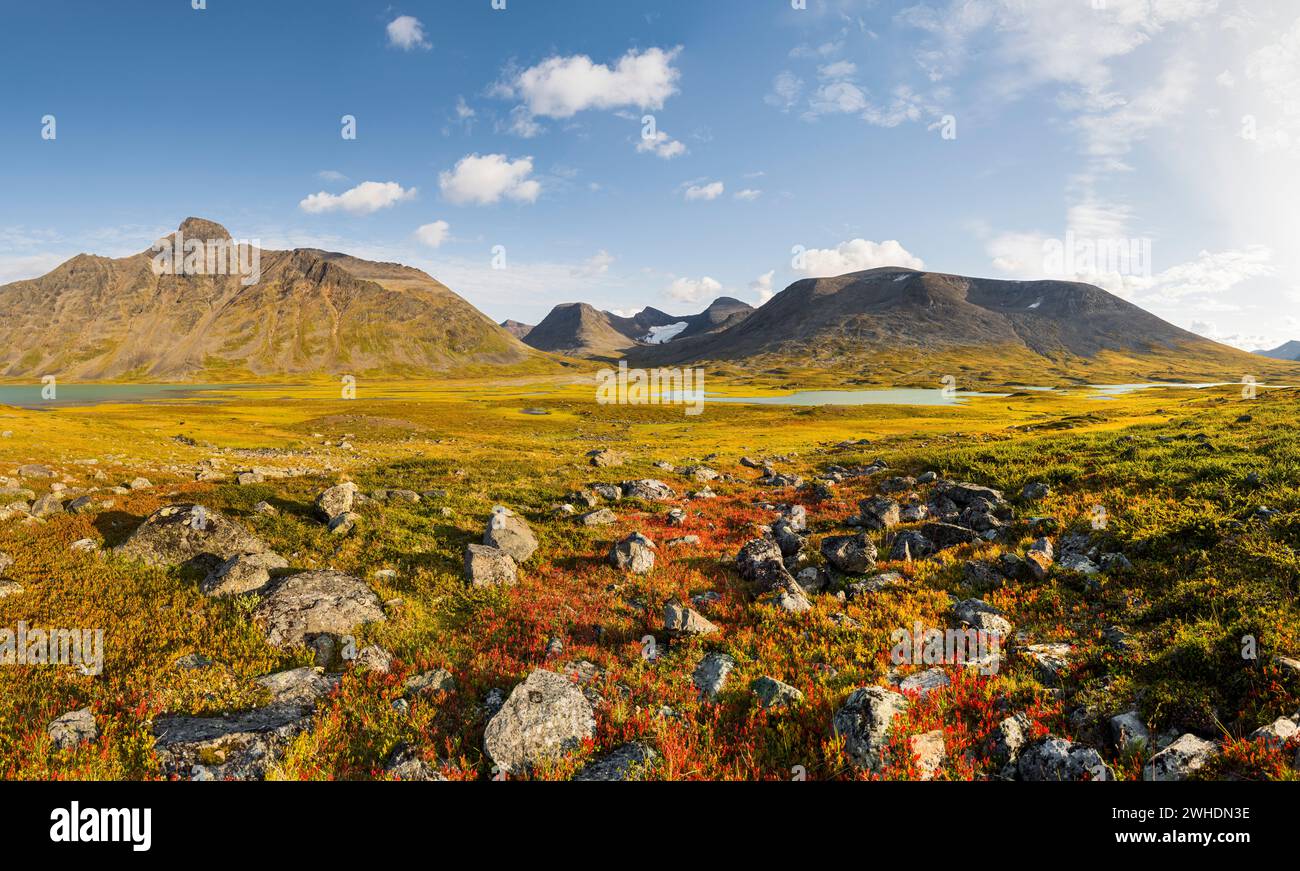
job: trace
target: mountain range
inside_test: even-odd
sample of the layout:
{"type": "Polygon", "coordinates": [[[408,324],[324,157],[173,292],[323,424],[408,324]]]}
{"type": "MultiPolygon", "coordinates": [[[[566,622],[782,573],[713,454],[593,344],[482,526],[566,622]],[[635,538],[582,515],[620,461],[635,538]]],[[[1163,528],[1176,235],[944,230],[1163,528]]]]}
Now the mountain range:
{"type": "Polygon", "coordinates": [[[620,355],[642,346],[652,346],[717,332],[742,321],[755,310],[747,304],[728,296],[716,300],[703,311],[695,315],[677,316],[649,307],[630,317],[599,310],[585,303],[569,303],[556,306],[543,321],[520,337],[526,344],[538,350],[582,357],[606,358],[620,355]]]}
{"type": "Polygon", "coordinates": [[[1293,340],[1285,343],[1275,348],[1267,350],[1258,350],[1252,353],[1262,356],[1274,359],[1292,361],[1300,360],[1300,341],[1293,340]]]}
{"type": "MultiPolygon", "coordinates": [[[[331,373],[428,373],[482,365],[521,364],[539,356],[445,286],[420,270],[393,263],[377,263],[323,250],[297,249],[289,251],[259,250],[261,280],[246,287],[240,275],[218,273],[207,265],[158,275],[153,250],[117,259],[81,254],[41,277],[0,286],[0,376],[27,377],[53,373],[70,380],[140,379],[181,380],[331,373]]],[[[177,231],[187,240],[230,242],[230,234],[219,223],[188,217],[177,231]]]]}
{"type": "MultiPolygon", "coordinates": [[[[1077,282],[992,280],[890,267],[796,282],[756,309],[737,299],[721,297],[697,315],[675,316],[651,307],[628,317],[576,302],[557,306],[535,327],[515,321],[496,324],[453,291],[419,269],[314,249],[259,250],[260,280],[252,284],[199,263],[160,273],[152,250],[117,259],[81,254],[37,278],[0,286],[0,377],[27,378],[53,373],[66,380],[227,380],[320,374],[410,375],[559,366],[565,356],[607,361],[618,358],[643,366],[710,363],[720,373],[785,375],[817,371],[850,383],[932,383],[940,372],[975,380],[1023,383],[1167,379],[1227,380],[1300,372],[1285,360],[1300,342],[1254,356],[1183,330],[1097,287],[1077,282]]],[[[190,217],[166,241],[231,242],[224,226],[190,217]]]]}

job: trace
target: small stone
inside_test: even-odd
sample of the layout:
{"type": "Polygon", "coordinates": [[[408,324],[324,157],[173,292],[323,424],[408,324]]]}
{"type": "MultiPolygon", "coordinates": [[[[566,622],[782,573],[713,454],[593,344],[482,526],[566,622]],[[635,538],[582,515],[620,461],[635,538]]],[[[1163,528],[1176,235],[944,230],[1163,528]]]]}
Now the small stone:
{"type": "Polygon", "coordinates": [[[666,631],[676,634],[687,635],[709,635],[719,632],[718,628],[704,617],[693,610],[685,607],[676,602],[670,602],[665,605],[664,616],[664,627],[666,631]]]}
{"type": "Polygon", "coordinates": [[[758,699],[760,706],[769,710],[793,707],[803,702],[804,696],[801,691],[790,685],[769,676],[763,676],[753,681],[750,686],[750,690],[758,699]]]}
{"type": "Polygon", "coordinates": [[[735,660],[729,655],[718,653],[711,653],[704,657],[696,667],[692,676],[692,683],[698,691],[702,701],[713,701],[724,687],[728,676],[735,666],[735,660]]]}
{"type": "Polygon", "coordinates": [[[60,715],[48,725],[47,732],[56,748],[61,749],[71,749],[82,743],[95,740],[100,736],[93,715],[88,707],[60,715]]]}
{"type": "Polygon", "coordinates": [[[931,780],[942,765],[946,757],[946,750],[943,730],[933,730],[910,738],[910,747],[913,758],[920,774],[921,780],[931,780]]]}

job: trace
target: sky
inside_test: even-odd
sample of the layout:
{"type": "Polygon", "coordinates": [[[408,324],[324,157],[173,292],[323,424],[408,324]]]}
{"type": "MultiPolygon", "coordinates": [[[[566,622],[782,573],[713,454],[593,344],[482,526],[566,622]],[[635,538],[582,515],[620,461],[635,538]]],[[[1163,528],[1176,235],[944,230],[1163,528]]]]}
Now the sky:
{"type": "Polygon", "coordinates": [[[344,0],[45,0],[38,4],[5,1],[0,18],[0,283],[37,276],[80,251],[117,257],[144,250],[190,215],[208,218],[267,248],[319,247],[423,268],[492,317],[536,323],[557,303],[581,301],[627,315],[648,305],[688,315],[722,294],[759,304],[797,279],[890,265],[1012,280],[1058,278],[1094,282],[1184,328],[1250,350],[1300,337],[1300,6],[1291,0],[415,0],[398,4],[344,0]]]}

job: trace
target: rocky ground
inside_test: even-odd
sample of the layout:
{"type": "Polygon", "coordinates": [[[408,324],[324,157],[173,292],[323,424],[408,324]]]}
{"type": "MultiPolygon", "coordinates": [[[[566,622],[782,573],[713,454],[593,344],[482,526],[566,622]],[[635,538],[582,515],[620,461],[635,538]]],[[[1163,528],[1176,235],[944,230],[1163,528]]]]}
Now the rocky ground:
{"type": "Polygon", "coordinates": [[[1077,433],[1038,424],[1001,434],[825,439],[785,453],[685,453],[671,439],[598,446],[531,480],[429,446],[370,452],[366,435],[312,433],[317,448],[246,453],[189,441],[186,461],[129,468],[111,459],[17,464],[1,482],[0,626],[103,627],[106,652],[103,675],[32,666],[1,667],[0,767],[6,777],[503,779],[827,779],[1181,780],[1191,778],[1295,779],[1300,760],[1300,653],[1297,448],[1285,426],[1297,399],[1281,396],[1246,413],[1216,398],[1157,422],[1077,433]],[[944,632],[996,642],[966,658],[943,652],[944,632]],[[938,647],[900,658],[897,634],[938,632],[938,647]]]}

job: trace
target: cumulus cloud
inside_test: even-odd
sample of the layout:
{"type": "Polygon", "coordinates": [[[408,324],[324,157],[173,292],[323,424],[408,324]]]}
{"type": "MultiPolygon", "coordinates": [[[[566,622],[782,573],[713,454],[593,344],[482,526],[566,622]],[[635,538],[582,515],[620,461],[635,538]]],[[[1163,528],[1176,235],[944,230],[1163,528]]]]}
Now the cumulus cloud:
{"type": "Polygon", "coordinates": [[[758,199],[762,196],[762,191],[755,189],[743,189],[734,195],[735,199],[748,202],[754,201],[758,199]]]}
{"type": "Polygon", "coordinates": [[[652,153],[663,159],[671,159],[687,153],[687,147],[679,141],[673,139],[663,131],[659,129],[653,137],[641,136],[636,149],[638,153],[652,153]]]}
{"type": "Polygon", "coordinates": [[[669,298],[681,302],[699,302],[716,298],[722,289],[721,283],[707,276],[700,279],[677,278],[666,288],[665,292],[669,298]]]}
{"type": "Polygon", "coordinates": [[[909,252],[896,240],[889,240],[878,243],[859,238],[841,243],[833,249],[809,249],[803,252],[798,264],[801,272],[808,277],[829,277],[881,267],[890,266],[923,270],[925,266],[922,260],[909,252]]]}
{"type": "Polygon", "coordinates": [[[615,256],[602,249],[573,269],[573,275],[578,276],[585,276],[592,277],[606,275],[616,260],[615,256]]]}
{"type": "Polygon", "coordinates": [[[359,215],[372,213],[393,206],[402,201],[412,199],[417,195],[417,188],[405,189],[396,182],[383,183],[367,181],[339,195],[331,194],[323,191],[311,195],[300,201],[299,206],[303,211],[312,214],[342,211],[359,215]]]}
{"type": "Polygon", "coordinates": [[[673,64],[682,49],[649,48],[643,51],[630,50],[612,66],[596,63],[587,55],[555,56],[521,72],[497,89],[498,93],[521,98],[530,115],[562,119],[569,118],[582,111],[593,109],[607,110],[634,107],[641,110],[656,110],[662,108],[667,99],[676,93],[680,72],[673,64]]]}
{"type": "Polygon", "coordinates": [[[427,40],[423,25],[416,17],[404,15],[396,18],[388,24],[386,30],[390,46],[406,51],[422,48],[429,48],[430,44],[427,40]]]}
{"type": "Polygon", "coordinates": [[[774,283],[775,270],[773,270],[761,275],[750,283],[750,290],[754,292],[759,305],[766,303],[774,294],[773,281],[774,283]]]}
{"type": "Polygon", "coordinates": [[[448,201],[460,205],[487,205],[499,202],[502,198],[529,203],[535,202],[541,191],[540,183],[530,178],[534,165],[530,156],[511,161],[503,154],[471,154],[461,159],[452,171],[443,171],[439,176],[441,192],[448,201]]]}
{"type": "Polygon", "coordinates": [[[783,71],[774,78],[772,89],[765,97],[765,102],[783,111],[790,111],[798,104],[803,94],[804,84],[800,78],[790,71],[783,71]]]}
{"type": "Polygon", "coordinates": [[[708,201],[715,200],[725,192],[725,185],[720,180],[703,184],[689,184],[684,191],[684,196],[687,201],[708,201]]]}
{"type": "Polygon", "coordinates": [[[432,223],[421,226],[416,231],[415,235],[420,242],[428,247],[439,248],[449,236],[450,226],[446,221],[439,220],[432,223]]]}

